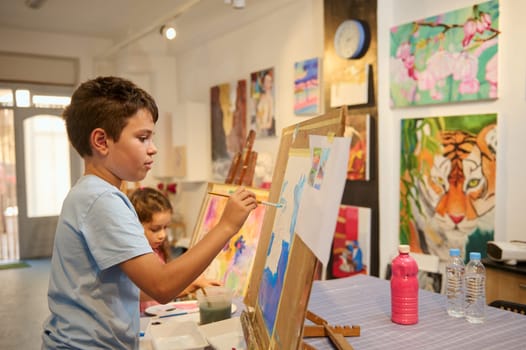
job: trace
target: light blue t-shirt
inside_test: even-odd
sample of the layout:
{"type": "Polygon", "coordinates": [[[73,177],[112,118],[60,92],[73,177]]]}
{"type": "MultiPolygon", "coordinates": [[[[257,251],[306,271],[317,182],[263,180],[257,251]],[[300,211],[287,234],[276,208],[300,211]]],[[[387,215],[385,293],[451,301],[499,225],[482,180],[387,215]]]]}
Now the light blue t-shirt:
{"type": "Polygon", "coordinates": [[[114,186],[96,176],[89,175],[81,178],[71,190],[64,201],[62,211],[58,221],[51,264],[51,270],[48,294],[48,302],[51,316],[44,322],[43,349],[137,349],[139,345],[139,290],[120,268],[119,264],[134,257],[152,252],[133,206],[124,193],[114,186]]]}

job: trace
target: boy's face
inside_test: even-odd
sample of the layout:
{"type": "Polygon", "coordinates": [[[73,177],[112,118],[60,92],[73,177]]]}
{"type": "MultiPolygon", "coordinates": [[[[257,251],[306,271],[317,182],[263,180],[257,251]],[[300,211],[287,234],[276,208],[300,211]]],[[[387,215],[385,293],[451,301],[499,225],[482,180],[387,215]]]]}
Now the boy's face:
{"type": "Polygon", "coordinates": [[[159,248],[167,237],[167,228],[171,222],[171,211],[164,211],[153,214],[151,222],[143,223],[143,226],[145,231],[145,235],[148,241],[152,248],[159,248]]]}
{"type": "Polygon", "coordinates": [[[112,140],[108,140],[108,144],[109,150],[106,164],[111,173],[121,180],[128,181],[139,181],[144,179],[148,171],[152,168],[153,162],[153,155],[157,153],[157,149],[153,143],[154,125],[153,119],[150,113],[145,109],[141,109],[133,116],[129,118],[127,124],[122,131],[118,143],[112,140]]]}

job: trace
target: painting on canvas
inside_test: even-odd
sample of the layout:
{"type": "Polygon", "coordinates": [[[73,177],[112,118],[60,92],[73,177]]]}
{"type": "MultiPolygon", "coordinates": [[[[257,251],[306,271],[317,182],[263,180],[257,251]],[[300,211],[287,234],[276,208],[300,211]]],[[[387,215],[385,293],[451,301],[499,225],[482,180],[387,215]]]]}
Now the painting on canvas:
{"type": "Polygon", "coordinates": [[[275,91],[274,86],[275,78],[274,67],[251,73],[250,90],[250,125],[251,129],[256,130],[257,136],[260,137],[276,136],[275,115],[275,91]]]}
{"type": "Polygon", "coordinates": [[[247,134],[247,108],[246,103],[247,93],[246,80],[239,80],[239,81],[217,85],[211,88],[211,123],[212,167],[213,177],[215,181],[224,181],[228,173],[233,156],[238,152],[242,151],[244,146],[247,134]]]}
{"type": "Polygon", "coordinates": [[[340,208],[333,240],[331,261],[329,264],[330,270],[328,274],[331,278],[337,278],[346,277],[358,274],[369,274],[370,262],[371,218],[371,209],[357,206],[341,205],[340,208]]]}
{"type": "Polygon", "coordinates": [[[437,255],[441,261],[448,261],[450,248],[460,248],[463,256],[467,257],[471,251],[481,252],[482,256],[486,256],[486,243],[494,238],[497,138],[497,114],[492,114],[440,117],[433,117],[401,120],[400,218],[400,243],[411,244],[411,252],[437,255]]]}
{"type": "MultiPolygon", "coordinates": [[[[240,231],[233,236],[216,257],[205,271],[204,276],[210,279],[222,281],[223,285],[233,290],[235,296],[243,297],[246,291],[252,268],[255,253],[260,236],[261,228],[266,209],[266,205],[259,205],[256,209],[251,212],[240,231]]],[[[201,239],[217,224],[222,214],[228,198],[213,194],[216,193],[228,195],[237,189],[236,185],[209,183],[207,193],[205,196],[192,238],[191,246],[195,245],[201,239]]],[[[255,193],[258,200],[267,200],[268,196],[268,191],[263,189],[247,188],[255,193]]]]}
{"type": "Polygon", "coordinates": [[[347,179],[351,181],[356,180],[363,180],[368,181],[370,178],[370,146],[370,114],[346,114],[345,132],[344,136],[352,138],[350,147],[347,171],[347,179]]]}
{"type": "Polygon", "coordinates": [[[314,115],[319,113],[320,109],[320,92],[321,88],[320,79],[320,69],[319,71],[320,62],[320,58],[312,58],[303,61],[295,62],[294,67],[294,113],[297,115],[314,115]]]}
{"type": "Polygon", "coordinates": [[[331,108],[343,106],[363,105],[368,103],[369,85],[369,73],[370,65],[361,63],[355,63],[349,65],[346,69],[342,70],[334,79],[330,87],[330,106],[331,108]]]}
{"type": "Polygon", "coordinates": [[[498,95],[498,46],[500,33],[499,26],[499,0],[492,0],[486,2],[393,27],[390,34],[390,100],[392,107],[399,107],[491,99],[496,99],[498,95]]]}

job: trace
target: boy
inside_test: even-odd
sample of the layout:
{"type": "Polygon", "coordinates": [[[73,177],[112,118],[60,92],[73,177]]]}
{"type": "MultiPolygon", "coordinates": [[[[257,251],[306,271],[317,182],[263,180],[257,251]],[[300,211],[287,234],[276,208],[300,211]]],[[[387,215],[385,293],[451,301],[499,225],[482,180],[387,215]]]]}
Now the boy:
{"type": "Polygon", "coordinates": [[[44,322],[43,349],[62,349],[66,348],[87,349],[137,349],[139,345],[139,288],[161,303],[169,302],[202,273],[228,240],[239,230],[250,212],[257,206],[255,194],[240,187],[231,197],[218,225],[187,253],[166,264],[162,264],[153,252],[144,234],[144,230],[130,201],[119,189],[122,181],[142,181],[151,167],[157,150],[152,141],[154,125],[158,118],[158,110],[155,102],[151,96],[128,80],[115,77],[100,77],[83,83],[74,93],[71,102],[63,113],[70,142],[83,159],[85,172],[65,198],[57,226],[51,266],[48,299],[51,316],[44,322]]]}

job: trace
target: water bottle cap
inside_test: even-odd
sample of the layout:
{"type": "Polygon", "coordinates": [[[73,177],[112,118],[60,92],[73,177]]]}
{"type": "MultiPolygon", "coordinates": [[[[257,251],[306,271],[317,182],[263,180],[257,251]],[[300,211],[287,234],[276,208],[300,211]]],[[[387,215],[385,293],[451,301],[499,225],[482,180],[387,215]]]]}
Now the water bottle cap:
{"type": "Polygon", "coordinates": [[[481,259],[481,255],[480,252],[470,252],[470,260],[479,260],[481,259]]]}
{"type": "Polygon", "coordinates": [[[450,256],[455,257],[460,256],[460,249],[456,248],[451,248],[450,251],[450,256]]]}
{"type": "Polygon", "coordinates": [[[409,245],[405,245],[401,244],[403,245],[399,245],[398,249],[399,253],[404,253],[406,254],[410,252],[410,247],[409,245]]]}

